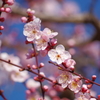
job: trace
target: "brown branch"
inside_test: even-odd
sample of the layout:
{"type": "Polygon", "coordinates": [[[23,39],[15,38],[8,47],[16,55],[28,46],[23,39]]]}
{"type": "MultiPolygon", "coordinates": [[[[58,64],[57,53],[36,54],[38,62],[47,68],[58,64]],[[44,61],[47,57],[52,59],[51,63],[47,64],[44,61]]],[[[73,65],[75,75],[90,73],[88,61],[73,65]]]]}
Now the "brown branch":
{"type": "Polygon", "coordinates": [[[5,100],[7,100],[3,93],[3,90],[0,90],[0,96],[5,100]]]}

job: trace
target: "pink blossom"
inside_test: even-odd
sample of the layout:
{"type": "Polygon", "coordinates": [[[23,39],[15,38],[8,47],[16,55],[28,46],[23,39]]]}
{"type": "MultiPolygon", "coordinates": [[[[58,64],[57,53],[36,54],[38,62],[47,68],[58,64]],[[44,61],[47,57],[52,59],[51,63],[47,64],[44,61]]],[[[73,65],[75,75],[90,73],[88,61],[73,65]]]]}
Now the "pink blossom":
{"type": "Polygon", "coordinates": [[[39,39],[35,41],[36,44],[36,48],[39,52],[41,50],[45,50],[48,45],[48,39],[47,41],[45,37],[45,39],[42,37],[40,38],[39,39]]]}
{"type": "Polygon", "coordinates": [[[66,67],[70,67],[75,65],[77,63],[72,59],[68,59],[64,61],[65,68],[66,67]]]}
{"type": "Polygon", "coordinates": [[[45,36],[49,41],[49,39],[54,37],[58,35],[58,32],[52,32],[49,28],[45,28],[43,31],[44,38],[45,36]]]}
{"type": "Polygon", "coordinates": [[[28,79],[26,83],[26,87],[29,89],[34,88],[38,88],[40,85],[41,84],[33,79],[28,79]]]}
{"type": "Polygon", "coordinates": [[[61,64],[63,62],[67,59],[71,58],[71,56],[69,52],[67,51],[65,51],[65,49],[63,45],[59,45],[55,48],[57,49],[51,49],[48,53],[48,55],[52,61],[56,62],[57,64],[61,64]]]}
{"type": "Polygon", "coordinates": [[[41,24],[40,26],[41,20],[39,18],[35,18],[34,20],[26,24],[25,24],[23,32],[24,35],[27,36],[27,41],[33,41],[35,39],[39,39],[41,35],[40,32],[40,28],[41,24]]]}
{"type": "Polygon", "coordinates": [[[11,81],[12,80],[15,82],[22,82],[26,81],[27,78],[28,80],[29,76],[27,71],[23,71],[21,72],[18,70],[15,71],[12,71],[10,77],[11,77],[11,81]]]}
{"type": "Polygon", "coordinates": [[[72,79],[72,77],[73,77],[71,73],[67,72],[63,72],[59,77],[58,79],[58,83],[60,83],[63,88],[66,88],[69,83],[71,83],[72,79]]]}
{"type": "Polygon", "coordinates": [[[75,100],[90,100],[90,94],[86,92],[86,93],[79,92],[75,94],[75,100]]]}
{"type": "Polygon", "coordinates": [[[81,89],[82,83],[82,79],[81,81],[79,76],[74,76],[72,81],[71,82],[68,86],[70,90],[74,91],[74,93],[78,93],[81,89]]]}

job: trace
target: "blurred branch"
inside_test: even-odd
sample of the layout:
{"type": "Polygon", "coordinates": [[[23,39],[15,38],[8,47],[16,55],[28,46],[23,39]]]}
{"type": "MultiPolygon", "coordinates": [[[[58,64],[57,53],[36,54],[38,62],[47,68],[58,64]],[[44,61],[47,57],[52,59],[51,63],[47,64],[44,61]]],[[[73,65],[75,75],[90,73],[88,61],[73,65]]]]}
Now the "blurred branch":
{"type": "MultiPolygon", "coordinates": [[[[49,16],[41,13],[37,13],[36,16],[38,17],[43,21],[51,22],[62,23],[77,23],[75,24],[82,23],[87,24],[88,23],[92,24],[95,28],[96,29],[96,33],[95,36],[90,40],[92,41],[99,40],[100,42],[100,21],[93,15],[89,13],[79,14],[67,16],[51,16],[53,15],[49,16]]],[[[26,11],[26,9],[21,7],[22,6],[16,6],[18,5],[14,6],[12,10],[12,14],[14,14],[22,16],[27,16],[26,11]]]]}

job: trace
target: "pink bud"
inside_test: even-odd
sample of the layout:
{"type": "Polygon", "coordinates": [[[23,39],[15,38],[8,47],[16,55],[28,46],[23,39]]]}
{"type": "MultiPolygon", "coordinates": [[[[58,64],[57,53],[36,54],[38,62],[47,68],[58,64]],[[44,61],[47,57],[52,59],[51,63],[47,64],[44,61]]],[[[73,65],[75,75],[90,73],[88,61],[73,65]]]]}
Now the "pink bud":
{"type": "Polygon", "coordinates": [[[0,26],[0,30],[4,30],[4,26],[0,26]]]}
{"type": "Polygon", "coordinates": [[[30,90],[26,90],[26,94],[29,95],[31,94],[31,91],[30,90]]]}
{"type": "Polygon", "coordinates": [[[37,69],[37,66],[36,65],[32,65],[32,69],[37,69]]]}
{"type": "Polygon", "coordinates": [[[28,19],[26,17],[22,17],[21,20],[23,23],[26,23],[28,19]]]}
{"type": "Polygon", "coordinates": [[[6,3],[9,5],[13,5],[14,4],[14,0],[6,0],[6,3]]]}
{"type": "Polygon", "coordinates": [[[92,75],[92,81],[95,81],[96,77],[96,75],[92,75]]]}
{"type": "Polygon", "coordinates": [[[43,89],[45,92],[48,91],[48,87],[49,86],[45,85],[44,84],[43,89]]]}
{"type": "Polygon", "coordinates": [[[37,77],[34,77],[35,82],[36,81],[39,81],[40,80],[39,77],[35,76],[37,77]]]}
{"type": "Polygon", "coordinates": [[[1,6],[0,11],[4,12],[4,7],[2,7],[1,6]]]}
{"type": "Polygon", "coordinates": [[[87,85],[83,84],[82,89],[83,94],[84,93],[88,90],[87,85]]]}
{"type": "Polygon", "coordinates": [[[100,95],[98,95],[98,100],[100,100],[100,95]]]}
{"type": "Polygon", "coordinates": [[[74,66],[70,66],[69,68],[72,72],[73,70],[74,72],[75,68],[74,66]]]}
{"type": "Polygon", "coordinates": [[[27,66],[30,70],[31,67],[30,64],[27,64],[27,66]]]}
{"type": "Polygon", "coordinates": [[[7,13],[11,13],[11,8],[8,7],[3,10],[7,13]]]}
{"type": "Polygon", "coordinates": [[[29,16],[33,16],[35,12],[34,10],[28,9],[27,8],[27,13],[29,16]]]}
{"type": "Polygon", "coordinates": [[[57,39],[53,39],[50,41],[51,45],[51,46],[55,46],[57,43],[57,39]]]}
{"type": "Polygon", "coordinates": [[[44,63],[40,63],[40,67],[39,65],[40,68],[44,67],[44,63]]]}

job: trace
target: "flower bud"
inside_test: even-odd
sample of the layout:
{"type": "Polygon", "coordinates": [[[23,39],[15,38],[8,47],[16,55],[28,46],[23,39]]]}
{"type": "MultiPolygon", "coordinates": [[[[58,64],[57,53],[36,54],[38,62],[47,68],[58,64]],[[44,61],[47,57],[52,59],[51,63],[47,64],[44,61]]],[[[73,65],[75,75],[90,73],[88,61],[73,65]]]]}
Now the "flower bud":
{"type": "Polygon", "coordinates": [[[4,12],[4,10],[5,10],[3,6],[2,8],[1,6],[0,11],[4,12]]]}
{"type": "Polygon", "coordinates": [[[88,90],[87,85],[83,84],[82,89],[83,94],[84,93],[88,90]]]}
{"type": "Polygon", "coordinates": [[[14,0],[6,0],[6,3],[9,5],[13,5],[14,4],[14,0]]]}
{"type": "Polygon", "coordinates": [[[39,65],[40,68],[44,67],[44,63],[40,63],[40,67],[39,65]]]}
{"type": "Polygon", "coordinates": [[[48,91],[48,87],[49,86],[45,85],[43,87],[44,92],[48,91]]]}
{"type": "Polygon", "coordinates": [[[92,75],[92,81],[95,81],[96,77],[96,75],[92,75]]]}
{"type": "Polygon", "coordinates": [[[0,30],[4,30],[4,26],[0,26],[0,30]]]}
{"type": "Polygon", "coordinates": [[[21,17],[21,21],[24,23],[26,23],[28,21],[27,17],[21,17]]]}
{"type": "Polygon", "coordinates": [[[3,10],[7,13],[11,13],[11,8],[8,7],[3,10]]]}

